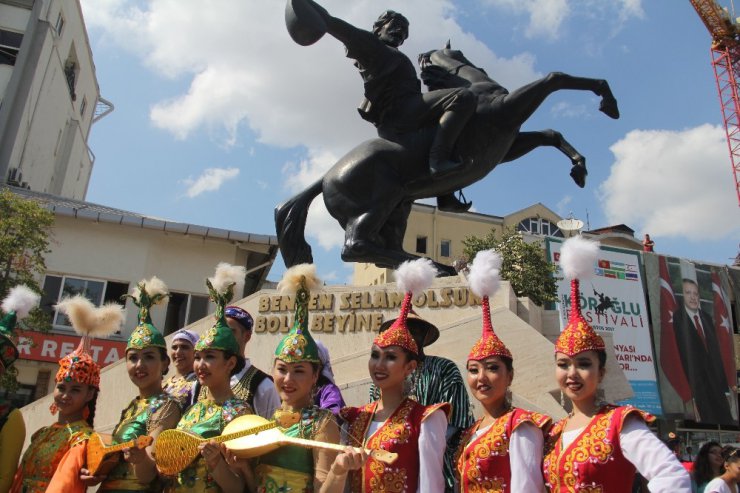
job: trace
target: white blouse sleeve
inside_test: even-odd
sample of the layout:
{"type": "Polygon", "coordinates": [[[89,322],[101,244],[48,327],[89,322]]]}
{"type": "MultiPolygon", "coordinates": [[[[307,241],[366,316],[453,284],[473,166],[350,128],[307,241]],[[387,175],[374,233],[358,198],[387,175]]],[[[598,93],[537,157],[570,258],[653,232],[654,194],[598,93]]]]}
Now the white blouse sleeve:
{"type": "Polygon", "coordinates": [[[620,433],[620,442],[623,455],[635,466],[640,474],[648,480],[649,490],[653,493],[691,493],[691,486],[690,477],[688,473],[675,456],[655,435],[647,426],[643,420],[636,416],[628,416],[620,433]]]}
{"type": "Polygon", "coordinates": [[[443,493],[445,488],[445,481],[443,472],[444,466],[444,458],[446,447],[446,433],[448,421],[446,415],[443,410],[438,409],[426,418],[421,425],[418,447],[419,447],[420,463],[419,479],[417,493],[443,493]]]}
{"type": "Polygon", "coordinates": [[[544,439],[541,429],[531,423],[522,423],[513,431],[509,445],[509,455],[511,471],[511,483],[510,492],[544,492],[544,481],[541,467],[543,455],[543,445],[544,439]]]}
{"type": "Polygon", "coordinates": [[[264,378],[257,387],[253,401],[254,405],[254,412],[266,419],[271,419],[276,409],[280,407],[281,403],[279,396],[272,380],[268,378],[264,378]]]}

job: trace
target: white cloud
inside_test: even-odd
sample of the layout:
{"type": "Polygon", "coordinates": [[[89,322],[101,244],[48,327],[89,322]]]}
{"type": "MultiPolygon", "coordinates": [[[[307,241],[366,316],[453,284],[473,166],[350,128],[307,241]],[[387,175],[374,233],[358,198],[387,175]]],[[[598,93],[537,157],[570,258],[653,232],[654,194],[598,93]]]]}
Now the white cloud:
{"type": "Polygon", "coordinates": [[[566,208],[572,201],[572,195],[565,195],[556,205],[556,212],[562,217],[567,217],[566,208]]]}
{"type": "Polygon", "coordinates": [[[730,238],[740,236],[740,216],[736,213],[737,205],[724,128],[706,124],[701,126],[681,131],[653,130],[633,130],[610,148],[615,156],[610,175],[599,189],[607,218],[611,224],[624,223],[653,237],[684,237],[692,240],[730,238]],[[728,215],[722,211],[732,211],[728,215]]]}
{"type": "Polygon", "coordinates": [[[551,114],[556,117],[573,118],[585,119],[591,116],[591,113],[585,104],[574,104],[564,101],[560,101],[552,105],[551,114]]]}
{"type": "MultiPolygon", "coordinates": [[[[183,2],[179,0],[81,0],[88,28],[103,30],[103,43],[115,43],[128,50],[157,76],[187,81],[187,89],[155,102],[150,111],[151,123],[180,139],[186,139],[195,132],[206,131],[223,145],[232,146],[239,144],[240,129],[248,128],[263,145],[306,149],[296,164],[285,168],[283,174],[287,190],[297,192],[319,177],[343,154],[362,141],[375,136],[375,128],[360,118],[355,110],[363,95],[362,81],[340,42],[328,35],[312,46],[302,47],[292,41],[285,28],[284,3],[260,0],[212,0],[206,9],[200,2],[183,2]]],[[[535,59],[529,52],[507,58],[498,56],[472,34],[464,31],[454,19],[455,9],[452,0],[387,0],[381,6],[373,0],[325,0],[320,2],[333,14],[358,26],[369,28],[383,9],[402,11],[411,20],[410,37],[401,48],[414,61],[418,53],[442,46],[448,39],[472,61],[483,67],[502,84],[513,89],[542,76],[534,69],[535,59]]],[[[340,247],[345,235],[318,198],[310,209],[306,233],[324,248],[340,247]]]]}
{"type": "Polygon", "coordinates": [[[239,175],[240,170],[237,168],[208,168],[198,177],[194,179],[191,177],[183,180],[183,183],[188,186],[186,193],[187,198],[193,198],[207,192],[217,191],[225,181],[234,178],[239,175]]]}
{"type": "Polygon", "coordinates": [[[523,31],[527,38],[542,38],[554,40],[559,38],[569,17],[596,20],[609,26],[609,31],[612,36],[618,32],[626,21],[634,17],[641,18],[645,15],[640,0],[498,0],[480,0],[485,4],[507,10],[528,17],[528,23],[523,31]]]}

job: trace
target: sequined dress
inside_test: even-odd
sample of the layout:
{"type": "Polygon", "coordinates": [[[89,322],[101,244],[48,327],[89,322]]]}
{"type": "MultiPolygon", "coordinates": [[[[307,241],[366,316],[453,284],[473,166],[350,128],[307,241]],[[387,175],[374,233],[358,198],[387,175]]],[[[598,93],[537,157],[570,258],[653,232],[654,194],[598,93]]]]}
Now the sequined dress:
{"type": "Polygon", "coordinates": [[[192,399],[192,393],[196,381],[195,374],[191,372],[190,374],[184,377],[178,374],[176,374],[168,379],[166,381],[163,386],[163,390],[177,401],[183,410],[188,408],[192,399]]]}
{"type": "MultiPolygon", "coordinates": [[[[155,415],[161,419],[163,413],[177,412],[179,415],[179,403],[165,392],[148,398],[136,397],[122,413],[121,418],[113,433],[113,443],[117,444],[133,440],[141,436],[147,435],[155,425],[155,415]]],[[[106,479],[100,486],[100,491],[114,492],[135,491],[154,491],[157,487],[139,483],[136,477],[133,465],[121,460],[115,468],[111,470],[106,479]]]]}
{"type": "MultiPolygon", "coordinates": [[[[257,478],[257,493],[292,492],[310,493],[314,491],[314,461],[312,449],[289,445],[280,448],[261,457],[257,461],[255,471],[257,478]]],[[[322,429],[326,421],[333,419],[333,414],[327,410],[313,406],[301,410],[301,417],[298,423],[286,428],[278,426],[279,430],[287,436],[306,439],[315,439],[317,432],[322,429]]]]}
{"type": "MultiPolygon", "coordinates": [[[[177,426],[178,430],[188,431],[204,438],[212,438],[220,435],[227,424],[237,417],[246,414],[252,414],[252,408],[244,401],[237,398],[229,398],[221,404],[209,399],[195,403],[183,416],[177,426]]],[[[204,458],[199,455],[196,460],[169,482],[164,492],[213,493],[220,493],[221,489],[217,484],[215,480],[208,472],[204,458]]]]}
{"type": "Polygon", "coordinates": [[[66,424],[60,424],[56,423],[40,429],[32,435],[31,443],[23,455],[14,483],[13,491],[20,491],[24,493],[41,493],[45,492],[53,475],[56,471],[57,467],[69,450],[74,447],[83,445],[88,439],[93,430],[86,421],[81,420],[66,424]]]}

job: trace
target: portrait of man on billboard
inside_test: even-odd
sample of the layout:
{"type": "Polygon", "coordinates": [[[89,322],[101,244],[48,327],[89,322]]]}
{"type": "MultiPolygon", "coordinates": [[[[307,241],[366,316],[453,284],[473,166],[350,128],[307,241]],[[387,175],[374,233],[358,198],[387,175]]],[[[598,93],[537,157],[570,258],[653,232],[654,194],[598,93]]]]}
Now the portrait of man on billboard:
{"type": "Polygon", "coordinates": [[[672,289],[679,283],[669,277],[666,259],[660,258],[661,283],[661,342],[660,363],[666,377],[684,403],[686,417],[704,423],[737,425],[737,413],[734,404],[735,394],[733,390],[735,383],[734,357],[732,347],[732,337],[722,287],[716,272],[704,277],[711,281],[711,286],[700,286],[695,265],[685,261],[680,262],[680,291],[672,289]],[[712,301],[701,301],[702,287],[706,288],[704,292],[713,293],[712,301]],[[719,327],[716,318],[721,318],[719,327]]]}

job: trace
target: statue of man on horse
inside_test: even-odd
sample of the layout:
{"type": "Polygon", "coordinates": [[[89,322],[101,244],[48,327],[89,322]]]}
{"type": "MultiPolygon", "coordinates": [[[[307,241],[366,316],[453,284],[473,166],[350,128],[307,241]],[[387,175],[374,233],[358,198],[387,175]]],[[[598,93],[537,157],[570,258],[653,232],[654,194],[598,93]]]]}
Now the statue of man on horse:
{"type": "MultiPolygon", "coordinates": [[[[447,48],[422,54],[419,58],[423,79],[430,91],[423,92],[412,62],[398,48],[408,36],[409,21],[402,15],[392,11],[385,11],[374,24],[372,31],[363,30],[331,15],[313,0],[287,0],[286,23],[293,40],[302,45],[310,45],[327,33],[345,44],[348,57],[354,59],[364,83],[365,99],[358,110],[361,116],[376,125],[378,138],[360,144],[344,156],[316,183],[278,207],[275,212],[276,228],[282,254],[287,266],[312,261],[311,249],[304,237],[307,210],[314,198],[323,193],[328,212],[346,229],[342,257],[346,261],[374,263],[379,266],[395,268],[402,262],[417,257],[403,251],[402,243],[412,203],[416,199],[437,197],[440,209],[456,212],[465,212],[471,204],[459,202],[452,193],[483,178],[498,164],[516,159],[540,146],[554,146],[571,159],[571,176],[579,186],[584,187],[586,174],[585,160],[557,131],[520,132],[520,128],[550,93],[564,89],[589,90],[602,97],[600,110],[612,118],[619,118],[616,101],[606,81],[554,72],[511,93],[466,59],[461,52],[447,48]]],[[[436,264],[441,273],[454,274],[453,267],[436,264]]]]}

